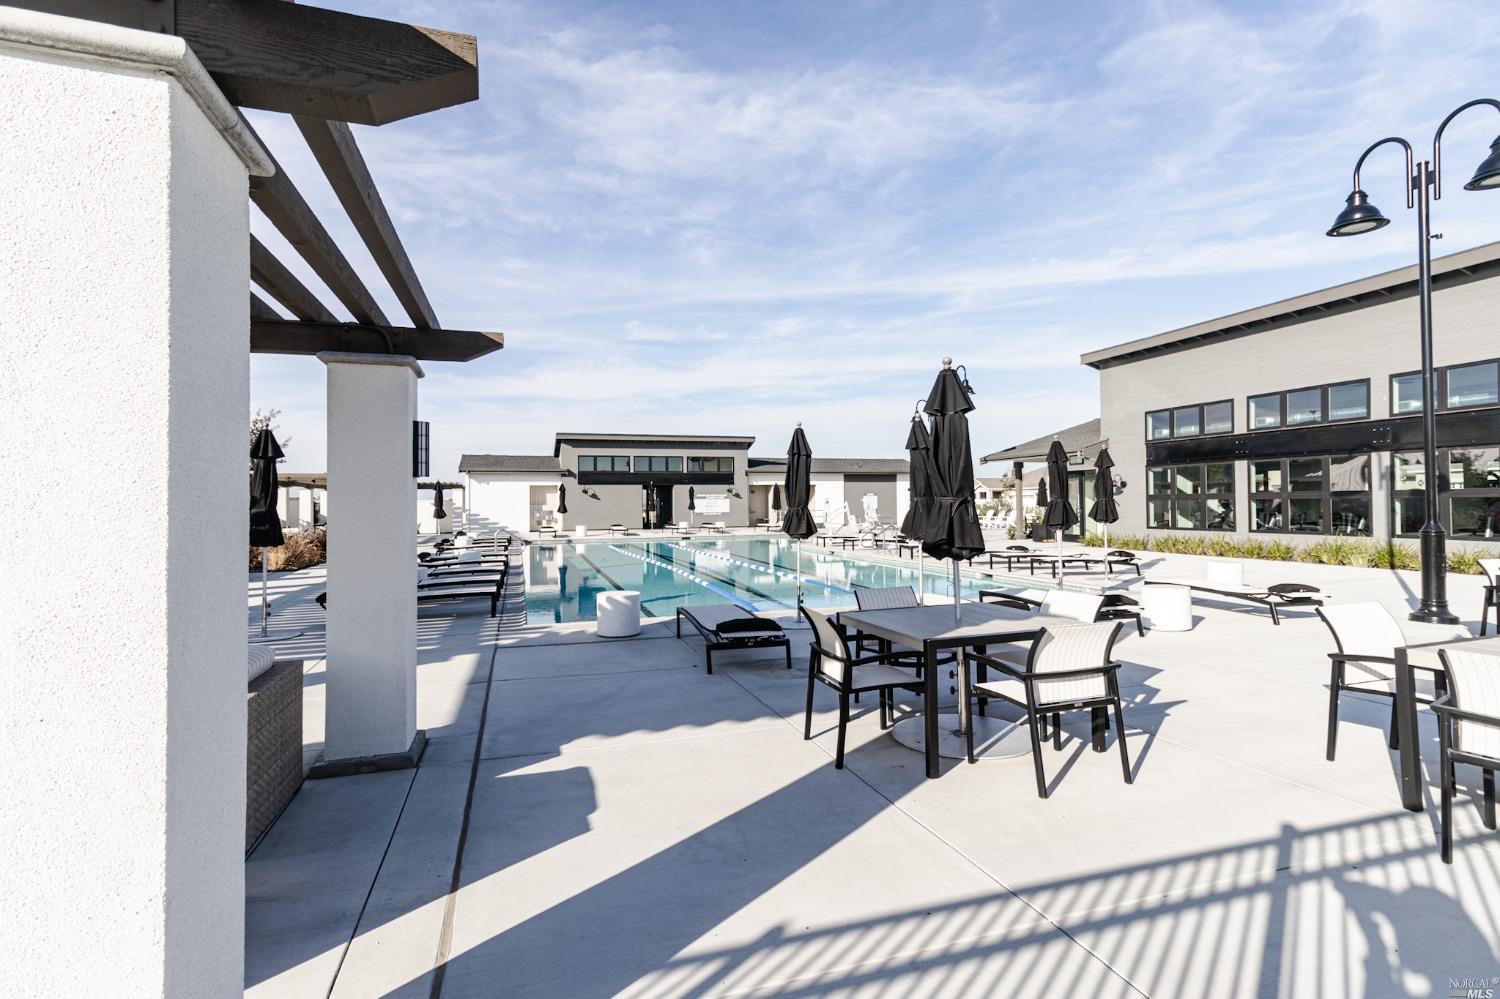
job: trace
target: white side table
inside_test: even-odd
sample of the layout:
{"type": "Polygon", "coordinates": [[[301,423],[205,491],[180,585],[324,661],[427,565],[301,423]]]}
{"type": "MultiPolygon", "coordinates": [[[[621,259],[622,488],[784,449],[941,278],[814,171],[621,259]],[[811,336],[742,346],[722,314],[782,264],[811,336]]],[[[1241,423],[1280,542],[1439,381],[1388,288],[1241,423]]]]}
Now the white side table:
{"type": "Polygon", "coordinates": [[[574,538],[583,539],[587,537],[587,527],[583,525],[576,525],[573,530],[574,538]]]}
{"type": "Polygon", "coordinates": [[[1149,630],[1173,632],[1190,631],[1193,626],[1191,592],[1190,587],[1160,584],[1152,584],[1144,587],[1141,596],[1142,614],[1149,630]]]}
{"type": "Polygon", "coordinates": [[[615,638],[636,636],[640,631],[640,593],[636,591],[619,590],[599,593],[596,598],[596,634],[600,637],[615,638]]]}

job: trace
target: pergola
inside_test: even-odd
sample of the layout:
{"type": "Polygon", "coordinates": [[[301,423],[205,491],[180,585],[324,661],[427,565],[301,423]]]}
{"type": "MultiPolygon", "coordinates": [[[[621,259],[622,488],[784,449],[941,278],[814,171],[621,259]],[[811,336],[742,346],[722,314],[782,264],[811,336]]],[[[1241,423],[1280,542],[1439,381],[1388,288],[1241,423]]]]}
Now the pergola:
{"type": "MultiPolygon", "coordinates": [[[[385,124],[478,98],[475,38],[279,0],[21,0],[0,5],[0,91],[5,94],[0,174],[10,200],[0,258],[9,363],[0,366],[0,397],[7,401],[0,461],[74,486],[71,530],[129,553],[98,573],[28,556],[22,531],[0,531],[0,562],[30,566],[0,619],[0,642],[9,650],[0,725],[14,745],[46,747],[47,765],[17,772],[5,794],[7,902],[28,916],[8,972],[71,994],[225,995],[242,990],[246,764],[245,445],[251,352],[314,355],[327,368],[328,482],[340,495],[329,539],[324,772],[330,775],[416,765],[425,741],[415,724],[417,397],[422,361],[469,361],[502,348],[500,333],[443,329],[402,243],[349,126],[385,124]],[[389,318],[240,109],[289,113],[406,316],[389,318]],[[249,198],[338,301],[324,302],[249,231],[249,198]]],[[[17,526],[36,516],[32,499],[15,490],[0,504],[0,519],[17,526]]]]}
{"type": "Polygon", "coordinates": [[[354,319],[343,322],[259,240],[251,237],[249,278],[261,294],[250,292],[252,353],[314,355],[327,351],[394,354],[435,361],[469,361],[502,348],[502,333],[443,329],[396,230],[349,125],[381,125],[478,99],[478,46],[472,35],[405,24],[278,0],[19,0],[14,6],[182,37],[226,97],[236,106],[290,114],[347,215],[407,315],[408,325],[391,321],[272,153],[273,174],[250,177],[249,197],[354,319]]]}

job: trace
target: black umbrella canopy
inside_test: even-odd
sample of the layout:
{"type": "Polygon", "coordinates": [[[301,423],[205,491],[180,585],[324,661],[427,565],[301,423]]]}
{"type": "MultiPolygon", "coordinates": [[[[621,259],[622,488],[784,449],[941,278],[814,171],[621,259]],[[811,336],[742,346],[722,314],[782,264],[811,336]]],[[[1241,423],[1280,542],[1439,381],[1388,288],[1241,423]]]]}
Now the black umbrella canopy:
{"type": "Polygon", "coordinates": [[[811,492],[810,471],[812,454],[806,437],[799,423],[793,434],[789,444],[787,469],[784,486],[788,506],[783,519],[783,531],[790,537],[800,540],[815,535],[816,528],[809,506],[811,492]]]}
{"type": "Polygon", "coordinates": [[[557,513],[564,514],[568,513],[566,502],[566,485],[562,483],[559,487],[559,493],[557,513]]]}
{"type": "Polygon", "coordinates": [[[770,504],[771,510],[779,512],[783,507],[782,499],[781,484],[773,484],[773,490],[771,495],[770,504]]]}
{"type": "Polygon", "coordinates": [[[250,517],[249,544],[264,547],[280,547],[284,542],[277,506],[279,484],[275,463],[285,455],[271,430],[263,426],[251,447],[250,517]]]}
{"type": "Polygon", "coordinates": [[[930,494],[921,538],[924,551],[932,557],[967,560],[982,554],[985,548],[974,498],[974,478],[971,445],[966,413],[975,409],[968,391],[947,359],[939,374],[924,408],[931,417],[930,448],[930,494]]]}
{"type": "Polygon", "coordinates": [[[1089,517],[1096,522],[1108,524],[1117,522],[1120,518],[1118,507],[1114,498],[1115,491],[1112,471],[1114,464],[1107,448],[1102,448],[1095,462],[1096,474],[1094,482],[1094,501],[1088,512],[1089,517]]]}
{"type": "Polygon", "coordinates": [[[435,484],[434,490],[433,507],[433,515],[434,519],[444,519],[448,516],[444,506],[444,494],[441,482],[435,484]]]}
{"type": "Polygon", "coordinates": [[[1068,462],[1067,452],[1058,440],[1053,440],[1046,457],[1048,491],[1051,497],[1046,506],[1043,521],[1049,531],[1065,531],[1078,523],[1078,516],[1067,498],[1068,462]]]}
{"type": "Polygon", "coordinates": [[[1038,482],[1036,494],[1035,506],[1045,508],[1048,502],[1047,484],[1045,478],[1038,482]]]}
{"type": "Polygon", "coordinates": [[[688,491],[688,497],[687,510],[694,513],[696,509],[695,498],[695,488],[690,485],[688,491]]]}
{"type": "Polygon", "coordinates": [[[906,444],[909,456],[909,507],[901,526],[901,533],[908,538],[916,538],[920,536],[926,516],[927,506],[931,491],[931,439],[926,427],[919,415],[914,415],[906,444]]]}

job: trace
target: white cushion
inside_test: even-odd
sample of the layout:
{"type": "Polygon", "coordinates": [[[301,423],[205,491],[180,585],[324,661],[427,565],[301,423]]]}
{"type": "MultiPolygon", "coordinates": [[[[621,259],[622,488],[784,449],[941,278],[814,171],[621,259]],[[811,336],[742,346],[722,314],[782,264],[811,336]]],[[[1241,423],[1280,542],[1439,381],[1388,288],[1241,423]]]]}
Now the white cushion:
{"type": "MultiPolygon", "coordinates": [[[[1500,657],[1450,648],[1445,650],[1453,705],[1465,711],[1490,717],[1500,717],[1500,657]]],[[[1460,719],[1455,726],[1456,750],[1500,760],[1500,726],[1460,719]]]]}
{"type": "Polygon", "coordinates": [[[252,682],[259,676],[271,668],[275,659],[275,650],[271,646],[255,644],[248,647],[248,682],[252,682]]]}

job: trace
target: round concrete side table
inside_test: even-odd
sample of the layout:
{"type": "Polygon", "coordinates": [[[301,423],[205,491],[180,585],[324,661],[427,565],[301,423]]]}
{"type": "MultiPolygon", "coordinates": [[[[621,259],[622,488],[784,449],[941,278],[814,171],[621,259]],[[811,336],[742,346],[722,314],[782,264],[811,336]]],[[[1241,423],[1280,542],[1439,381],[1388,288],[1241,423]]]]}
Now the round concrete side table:
{"type": "Polygon", "coordinates": [[[596,634],[600,637],[615,638],[636,636],[640,631],[640,592],[622,590],[599,593],[596,598],[596,634]]]}
{"type": "Polygon", "coordinates": [[[1193,626],[1191,592],[1189,587],[1163,584],[1152,584],[1144,587],[1141,596],[1142,614],[1150,631],[1182,632],[1191,630],[1193,626]]]}
{"type": "Polygon", "coordinates": [[[576,525],[573,531],[575,538],[584,539],[587,537],[588,528],[583,525],[576,525]]]}

